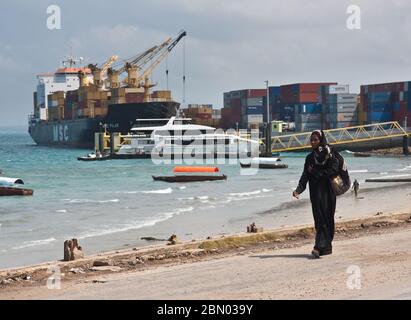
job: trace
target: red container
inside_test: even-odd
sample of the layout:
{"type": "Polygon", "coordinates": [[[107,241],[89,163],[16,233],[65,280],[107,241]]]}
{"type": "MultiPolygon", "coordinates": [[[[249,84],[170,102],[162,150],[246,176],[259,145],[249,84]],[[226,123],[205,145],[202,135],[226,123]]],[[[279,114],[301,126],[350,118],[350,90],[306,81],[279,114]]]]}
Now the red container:
{"type": "Polygon", "coordinates": [[[198,115],[197,113],[197,118],[203,120],[213,119],[212,118],[212,114],[208,113],[199,113],[198,115]]]}
{"type": "Polygon", "coordinates": [[[265,89],[248,89],[247,96],[247,98],[254,98],[265,97],[267,93],[267,90],[265,89]]]}
{"type": "Polygon", "coordinates": [[[319,93],[300,93],[299,97],[298,102],[303,103],[313,102],[315,103],[319,102],[319,93]]]}
{"type": "Polygon", "coordinates": [[[407,103],[408,105],[407,101],[401,101],[400,104],[400,111],[404,112],[407,111],[407,103]]]}
{"type": "Polygon", "coordinates": [[[232,108],[236,108],[241,107],[241,98],[232,98],[229,103],[230,103],[230,107],[232,108]]]}
{"type": "Polygon", "coordinates": [[[144,98],[144,93],[126,93],[125,96],[126,103],[139,103],[143,102],[144,98]]]}

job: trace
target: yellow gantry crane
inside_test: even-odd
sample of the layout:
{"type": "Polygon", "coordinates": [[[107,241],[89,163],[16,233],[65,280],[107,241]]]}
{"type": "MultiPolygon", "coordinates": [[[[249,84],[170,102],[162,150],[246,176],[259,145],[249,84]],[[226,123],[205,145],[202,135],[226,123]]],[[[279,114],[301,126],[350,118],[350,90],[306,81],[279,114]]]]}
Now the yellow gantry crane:
{"type": "MultiPolygon", "coordinates": [[[[324,130],[327,139],[330,144],[335,145],[354,143],[370,141],[391,138],[405,136],[409,134],[400,126],[398,122],[385,122],[383,123],[379,123],[367,125],[355,126],[337,129],[324,130]]],[[[272,137],[272,151],[273,153],[302,150],[310,148],[310,140],[311,132],[304,133],[285,135],[281,135],[272,137]]]]}
{"type": "Polygon", "coordinates": [[[186,36],[186,31],[181,31],[175,39],[169,38],[159,45],[154,46],[140,54],[124,61],[124,65],[118,69],[112,68],[108,68],[107,72],[108,76],[109,88],[119,88],[123,84],[130,88],[142,88],[144,91],[144,101],[149,101],[150,97],[150,88],[154,87],[157,84],[150,83],[150,77],[155,68],[162,62],[182,38],[186,36]],[[127,72],[127,77],[120,82],[120,75],[125,72],[127,72]]]}
{"type": "Polygon", "coordinates": [[[89,64],[88,66],[91,70],[93,74],[94,84],[95,85],[100,89],[104,89],[105,81],[107,78],[107,72],[111,65],[118,59],[118,55],[112,55],[101,67],[97,67],[99,66],[93,64],[89,64]]]}

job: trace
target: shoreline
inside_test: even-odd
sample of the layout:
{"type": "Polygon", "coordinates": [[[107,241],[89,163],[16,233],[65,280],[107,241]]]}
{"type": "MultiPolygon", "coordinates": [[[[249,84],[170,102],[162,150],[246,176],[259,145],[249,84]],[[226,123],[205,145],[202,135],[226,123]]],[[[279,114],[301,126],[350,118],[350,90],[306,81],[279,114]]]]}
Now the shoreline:
{"type": "MultiPolygon", "coordinates": [[[[220,217],[213,214],[207,216],[212,223],[203,225],[208,228],[196,230],[198,215],[178,215],[169,220],[162,222],[155,226],[117,233],[113,236],[119,240],[116,246],[98,249],[89,246],[90,242],[95,243],[102,241],[112,241],[110,234],[108,239],[102,236],[84,240],[78,238],[88,257],[103,255],[110,252],[120,252],[134,248],[138,250],[149,250],[154,247],[163,246],[166,241],[147,241],[140,238],[145,237],[151,237],[165,239],[175,233],[181,241],[189,242],[200,241],[209,237],[213,238],[242,233],[248,225],[253,222],[267,230],[276,230],[280,228],[294,228],[303,225],[310,225],[312,221],[311,205],[307,191],[304,197],[298,200],[294,199],[265,210],[258,210],[249,214],[220,221],[220,217]]],[[[359,198],[355,199],[352,193],[348,193],[340,197],[337,203],[336,222],[370,216],[378,212],[402,212],[408,209],[407,201],[411,195],[411,183],[393,184],[395,185],[362,187],[360,191],[359,198]],[[402,191],[405,187],[407,191],[405,199],[402,191]],[[367,204],[371,201],[372,205],[367,204]]],[[[0,269],[0,273],[5,270],[15,270],[49,263],[55,259],[62,257],[62,250],[57,251],[47,259],[25,264],[5,266],[0,269]]],[[[30,256],[35,257],[40,247],[36,247],[34,251],[29,253],[30,256]]],[[[59,239],[54,246],[62,247],[64,239],[59,239]]]]}
{"type": "MultiPolygon", "coordinates": [[[[0,299],[13,297],[20,291],[23,295],[26,290],[48,290],[46,286],[47,280],[50,276],[48,270],[51,266],[60,268],[62,276],[62,282],[66,284],[82,282],[96,283],[98,277],[122,274],[138,274],[164,267],[170,267],[179,265],[194,264],[198,262],[216,260],[231,256],[239,256],[251,251],[257,252],[269,249],[274,251],[286,248],[294,248],[312,244],[314,234],[313,225],[302,225],[300,226],[267,230],[260,233],[238,233],[205,240],[184,242],[176,245],[153,245],[148,247],[117,250],[89,256],[83,259],[69,262],[56,261],[32,266],[10,269],[0,270],[0,299]],[[98,267],[92,267],[96,260],[104,266],[98,267]]],[[[359,238],[382,232],[396,232],[396,230],[411,230],[411,210],[407,212],[378,214],[372,216],[336,221],[336,241],[347,239],[359,238]]]]}

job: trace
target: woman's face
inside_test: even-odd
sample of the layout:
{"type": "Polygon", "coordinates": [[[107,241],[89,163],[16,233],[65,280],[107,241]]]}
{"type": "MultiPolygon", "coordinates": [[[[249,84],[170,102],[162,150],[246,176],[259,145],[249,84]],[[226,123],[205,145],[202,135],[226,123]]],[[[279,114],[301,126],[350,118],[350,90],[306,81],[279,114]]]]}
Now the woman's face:
{"type": "Polygon", "coordinates": [[[317,134],[312,134],[310,139],[311,145],[313,149],[317,149],[318,148],[320,144],[320,140],[317,134]]]}

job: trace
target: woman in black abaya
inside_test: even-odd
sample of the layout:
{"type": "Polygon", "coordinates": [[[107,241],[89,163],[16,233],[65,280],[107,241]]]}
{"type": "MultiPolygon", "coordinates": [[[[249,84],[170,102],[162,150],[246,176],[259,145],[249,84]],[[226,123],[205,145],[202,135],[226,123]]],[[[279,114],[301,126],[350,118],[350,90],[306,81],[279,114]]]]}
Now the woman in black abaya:
{"type": "Polygon", "coordinates": [[[312,151],[306,158],[303,172],[296,189],[292,195],[298,199],[299,195],[306,189],[307,182],[309,182],[310,200],[311,200],[316,232],[315,245],[311,253],[315,258],[332,253],[332,243],[334,235],[334,218],[336,206],[336,196],[331,188],[330,178],[338,174],[339,163],[337,158],[333,155],[333,151],[328,145],[325,137],[322,131],[317,130],[312,133],[310,139],[312,151]]]}

